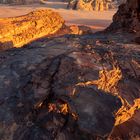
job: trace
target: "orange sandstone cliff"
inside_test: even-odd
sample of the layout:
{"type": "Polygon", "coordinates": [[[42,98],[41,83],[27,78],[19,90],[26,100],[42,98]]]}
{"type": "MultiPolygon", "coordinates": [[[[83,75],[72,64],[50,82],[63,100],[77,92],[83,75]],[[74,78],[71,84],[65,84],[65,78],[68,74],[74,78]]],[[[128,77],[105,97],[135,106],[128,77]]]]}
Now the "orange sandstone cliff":
{"type": "Polygon", "coordinates": [[[59,16],[59,14],[53,11],[49,10],[36,10],[38,11],[34,11],[26,15],[17,17],[0,19],[0,45],[1,43],[4,48],[7,45],[11,45],[12,43],[14,47],[21,47],[21,46],[30,42],[38,38],[52,34],[56,33],[58,31],[62,28],[64,24],[64,20],[59,16]]]}

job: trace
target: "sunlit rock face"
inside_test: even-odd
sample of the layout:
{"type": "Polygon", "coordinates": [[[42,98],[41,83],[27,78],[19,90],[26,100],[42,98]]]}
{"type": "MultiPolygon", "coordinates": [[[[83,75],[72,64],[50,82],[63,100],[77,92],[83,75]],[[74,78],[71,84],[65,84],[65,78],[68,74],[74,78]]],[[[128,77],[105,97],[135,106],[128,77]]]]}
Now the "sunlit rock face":
{"type": "Polygon", "coordinates": [[[60,30],[63,26],[64,25],[64,21],[59,15],[59,14],[50,10],[36,10],[38,11],[34,11],[26,15],[18,17],[0,19],[0,41],[1,47],[5,48],[5,46],[9,45],[13,47],[19,47],[32,41],[35,39],[48,35],[53,34],[60,30]]]}
{"type": "Polygon", "coordinates": [[[77,9],[87,11],[102,11],[112,9],[119,7],[117,6],[123,3],[125,3],[125,0],[70,0],[69,5],[68,3],[68,8],[75,9],[77,9]]]}
{"type": "Polygon", "coordinates": [[[105,0],[94,0],[87,2],[89,1],[79,0],[77,5],[77,9],[84,9],[88,11],[95,10],[95,11],[99,11],[108,10],[109,2],[105,0]]]}
{"type": "Polygon", "coordinates": [[[76,0],[78,1],[74,0],[76,1],[70,1],[68,5],[68,8],[76,9],[88,11],[94,11],[92,10],[99,11],[108,10],[109,6],[109,4],[110,2],[106,0],[76,0]]]}

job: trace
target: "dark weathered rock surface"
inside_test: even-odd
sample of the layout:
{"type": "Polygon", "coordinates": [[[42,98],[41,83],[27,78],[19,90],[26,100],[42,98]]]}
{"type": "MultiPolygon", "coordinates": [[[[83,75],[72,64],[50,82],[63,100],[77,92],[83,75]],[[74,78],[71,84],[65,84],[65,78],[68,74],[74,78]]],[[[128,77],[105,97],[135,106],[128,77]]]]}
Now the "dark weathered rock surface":
{"type": "Polygon", "coordinates": [[[37,2],[40,2],[40,0],[0,0],[0,3],[5,4],[29,4],[37,2]]]}
{"type": "Polygon", "coordinates": [[[83,10],[88,11],[94,11],[92,10],[99,11],[108,10],[109,8],[109,2],[106,0],[88,0],[90,1],[82,0],[73,0],[75,1],[71,0],[70,1],[68,5],[68,8],[73,9],[83,10]]]}
{"type": "Polygon", "coordinates": [[[119,10],[117,12],[114,16],[113,19],[113,23],[109,26],[110,27],[106,29],[109,31],[123,31],[121,30],[125,31],[135,33],[139,35],[140,35],[140,1],[138,0],[127,0],[127,2],[126,3],[119,6],[119,10]]]}
{"type": "Polygon", "coordinates": [[[77,139],[82,140],[101,138],[107,138],[110,134],[115,124],[115,113],[120,108],[122,103],[118,97],[108,93],[98,90],[96,86],[92,85],[88,87],[76,87],[75,93],[73,90],[78,82],[81,82],[93,80],[97,80],[99,71],[103,68],[112,69],[112,59],[110,59],[110,52],[113,52],[113,57],[117,60],[124,75],[124,77],[119,84],[120,86],[118,94],[124,97],[125,93],[123,91],[124,86],[130,81],[131,85],[135,84],[135,90],[130,93],[126,99],[133,105],[133,100],[139,97],[139,81],[136,85],[134,80],[138,80],[140,75],[139,70],[139,45],[134,45],[115,43],[114,39],[118,40],[118,36],[106,35],[100,35],[80,36],[68,35],[49,39],[41,39],[31,43],[19,49],[13,49],[1,52],[0,55],[0,136],[2,140],[54,140],[52,139],[61,140],[66,140],[77,139]],[[60,113],[53,111],[49,112],[48,106],[50,103],[57,104],[66,103],[69,109],[67,114],[60,113]],[[128,63],[128,58],[131,62],[132,58],[136,63],[132,65],[136,68],[135,73],[128,63]],[[75,113],[76,120],[72,117],[72,113],[75,113]],[[130,94],[132,98],[129,98],[130,94]]]}

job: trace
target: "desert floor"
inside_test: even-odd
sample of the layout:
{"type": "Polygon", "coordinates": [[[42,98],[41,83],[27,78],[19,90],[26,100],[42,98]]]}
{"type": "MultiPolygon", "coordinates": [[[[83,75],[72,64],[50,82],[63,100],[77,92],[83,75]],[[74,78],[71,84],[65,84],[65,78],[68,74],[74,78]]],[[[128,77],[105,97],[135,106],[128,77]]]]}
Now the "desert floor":
{"type": "Polygon", "coordinates": [[[117,9],[107,11],[103,11],[99,12],[95,11],[90,12],[86,11],[70,10],[66,9],[67,5],[67,3],[63,2],[56,2],[58,1],[53,2],[48,1],[46,5],[41,4],[23,5],[11,5],[13,6],[7,5],[0,5],[0,18],[9,17],[24,15],[25,14],[36,9],[49,8],[54,10],[60,13],[60,14],[65,20],[67,25],[75,24],[78,25],[85,25],[91,27],[94,31],[98,31],[102,30],[108,26],[112,21],[112,18],[117,9]]]}

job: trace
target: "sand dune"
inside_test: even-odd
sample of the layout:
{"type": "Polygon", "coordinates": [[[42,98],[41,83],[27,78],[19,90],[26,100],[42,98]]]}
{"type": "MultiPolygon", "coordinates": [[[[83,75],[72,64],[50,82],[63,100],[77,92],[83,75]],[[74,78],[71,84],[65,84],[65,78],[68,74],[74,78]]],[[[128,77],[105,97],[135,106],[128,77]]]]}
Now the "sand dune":
{"type": "Polygon", "coordinates": [[[46,5],[32,4],[34,5],[15,5],[11,6],[5,5],[0,5],[0,17],[7,17],[18,16],[26,14],[36,9],[49,8],[54,10],[60,13],[60,14],[65,20],[67,25],[75,24],[78,25],[83,25],[90,26],[95,31],[103,30],[105,28],[112,22],[112,17],[116,11],[116,9],[108,11],[96,12],[98,11],[90,12],[84,11],[70,10],[66,9],[67,3],[61,2],[56,2],[58,1],[53,2],[49,2],[49,0],[46,5]]]}

